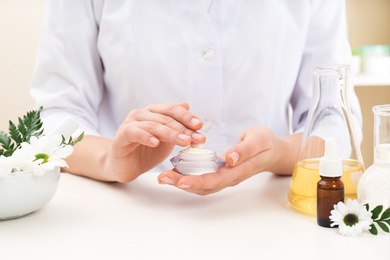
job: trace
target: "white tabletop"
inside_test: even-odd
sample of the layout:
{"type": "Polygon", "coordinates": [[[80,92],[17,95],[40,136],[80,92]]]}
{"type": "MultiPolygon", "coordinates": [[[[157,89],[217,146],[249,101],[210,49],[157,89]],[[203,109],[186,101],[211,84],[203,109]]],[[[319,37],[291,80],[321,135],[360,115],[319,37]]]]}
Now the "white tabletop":
{"type": "Polygon", "coordinates": [[[157,184],[157,173],[148,173],[129,184],[114,184],[104,183],[64,173],[61,177],[59,188],[53,200],[40,210],[20,219],[0,221],[0,260],[28,259],[220,259],[390,259],[390,235],[382,234],[374,236],[366,232],[355,238],[340,236],[337,229],[319,227],[314,217],[304,215],[293,210],[288,206],[287,195],[290,177],[278,177],[268,173],[262,173],[234,187],[226,189],[216,194],[204,196],[190,194],[170,186],[157,184]]]}

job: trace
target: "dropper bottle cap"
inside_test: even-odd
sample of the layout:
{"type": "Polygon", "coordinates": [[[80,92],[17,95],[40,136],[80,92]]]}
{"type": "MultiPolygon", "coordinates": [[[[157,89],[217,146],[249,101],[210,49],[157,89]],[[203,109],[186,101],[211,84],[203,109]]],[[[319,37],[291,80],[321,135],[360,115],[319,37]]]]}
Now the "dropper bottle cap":
{"type": "Polygon", "coordinates": [[[326,140],[325,145],[325,152],[324,157],[320,158],[319,165],[319,175],[323,177],[340,177],[342,176],[343,170],[342,159],[338,157],[337,147],[337,143],[335,139],[331,138],[330,138],[326,140]]]}

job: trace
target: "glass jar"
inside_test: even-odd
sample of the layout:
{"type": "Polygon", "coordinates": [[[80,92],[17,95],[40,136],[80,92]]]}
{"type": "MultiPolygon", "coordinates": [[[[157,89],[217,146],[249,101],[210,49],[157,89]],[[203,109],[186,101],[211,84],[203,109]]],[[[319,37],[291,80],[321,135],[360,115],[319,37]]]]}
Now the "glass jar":
{"type": "Polygon", "coordinates": [[[369,167],[367,169],[358,184],[358,198],[360,203],[364,204],[368,203],[371,209],[378,205],[382,205],[386,208],[390,207],[390,104],[373,107],[374,119],[374,163],[369,167]]]}
{"type": "Polygon", "coordinates": [[[178,155],[174,157],[170,160],[173,165],[179,173],[184,174],[198,175],[210,172],[215,172],[225,164],[225,161],[218,157],[215,152],[197,147],[189,147],[181,151],[178,155]]]}
{"type": "Polygon", "coordinates": [[[339,149],[339,155],[342,159],[343,163],[343,175],[341,179],[344,183],[345,195],[345,199],[349,198],[356,199],[357,184],[364,169],[360,147],[352,120],[351,113],[348,101],[348,84],[349,66],[345,65],[320,65],[313,68],[313,93],[312,100],[304,130],[297,160],[291,180],[288,196],[288,200],[293,208],[301,212],[311,215],[316,215],[317,210],[316,206],[317,200],[316,194],[317,183],[320,179],[318,172],[319,158],[324,155],[325,141],[329,138],[334,138],[337,142],[339,149]]]}

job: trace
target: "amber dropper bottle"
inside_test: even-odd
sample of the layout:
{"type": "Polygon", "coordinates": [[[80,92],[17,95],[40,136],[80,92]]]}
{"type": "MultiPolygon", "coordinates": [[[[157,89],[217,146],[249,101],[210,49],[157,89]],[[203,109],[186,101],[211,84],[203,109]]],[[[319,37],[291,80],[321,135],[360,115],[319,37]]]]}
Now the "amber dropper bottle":
{"type": "Polygon", "coordinates": [[[324,157],[320,158],[319,165],[319,174],[321,178],[317,184],[317,221],[318,225],[325,227],[330,227],[331,223],[330,218],[330,213],[334,205],[341,201],[344,201],[344,185],[341,179],[342,173],[342,160],[338,157],[337,150],[337,143],[335,139],[328,139],[325,143],[325,152],[324,157]]]}

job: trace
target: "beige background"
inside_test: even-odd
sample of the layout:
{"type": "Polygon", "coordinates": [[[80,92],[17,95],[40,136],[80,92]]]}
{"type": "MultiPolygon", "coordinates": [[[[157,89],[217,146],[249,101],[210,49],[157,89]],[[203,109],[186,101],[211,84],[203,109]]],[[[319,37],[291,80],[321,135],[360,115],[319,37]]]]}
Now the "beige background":
{"type": "MultiPolygon", "coordinates": [[[[0,0],[0,130],[7,131],[8,125],[8,120],[15,120],[33,107],[33,103],[29,95],[28,90],[33,71],[35,56],[46,0],[0,0]]],[[[347,11],[350,41],[353,49],[365,44],[390,44],[390,0],[347,0],[347,11]]],[[[390,103],[390,86],[371,86],[367,87],[355,87],[361,103],[364,121],[364,140],[362,146],[363,155],[367,167],[372,163],[372,129],[373,125],[371,107],[378,104],[390,103]]]]}
{"type": "MultiPolygon", "coordinates": [[[[347,11],[349,34],[350,41],[353,48],[359,48],[359,46],[370,44],[390,44],[390,0],[346,0],[347,4],[347,11]]],[[[390,104],[390,83],[389,86],[370,86],[360,87],[358,85],[355,89],[360,101],[363,117],[363,130],[364,138],[361,146],[366,168],[373,163],[373,119],[372,108],[374,105],[385,104],[390,104]]]]}
{"type": "Polygon", "coordinates": [[[0,130],[6,131],[8,127],[8,120],[16,121],[18,116],[21,116],[33,108],[33,103],[29,96],[28,89],[33,71],[35,56],[43,14],[45,6],[46,0],[0,0],[0,130]]]}

